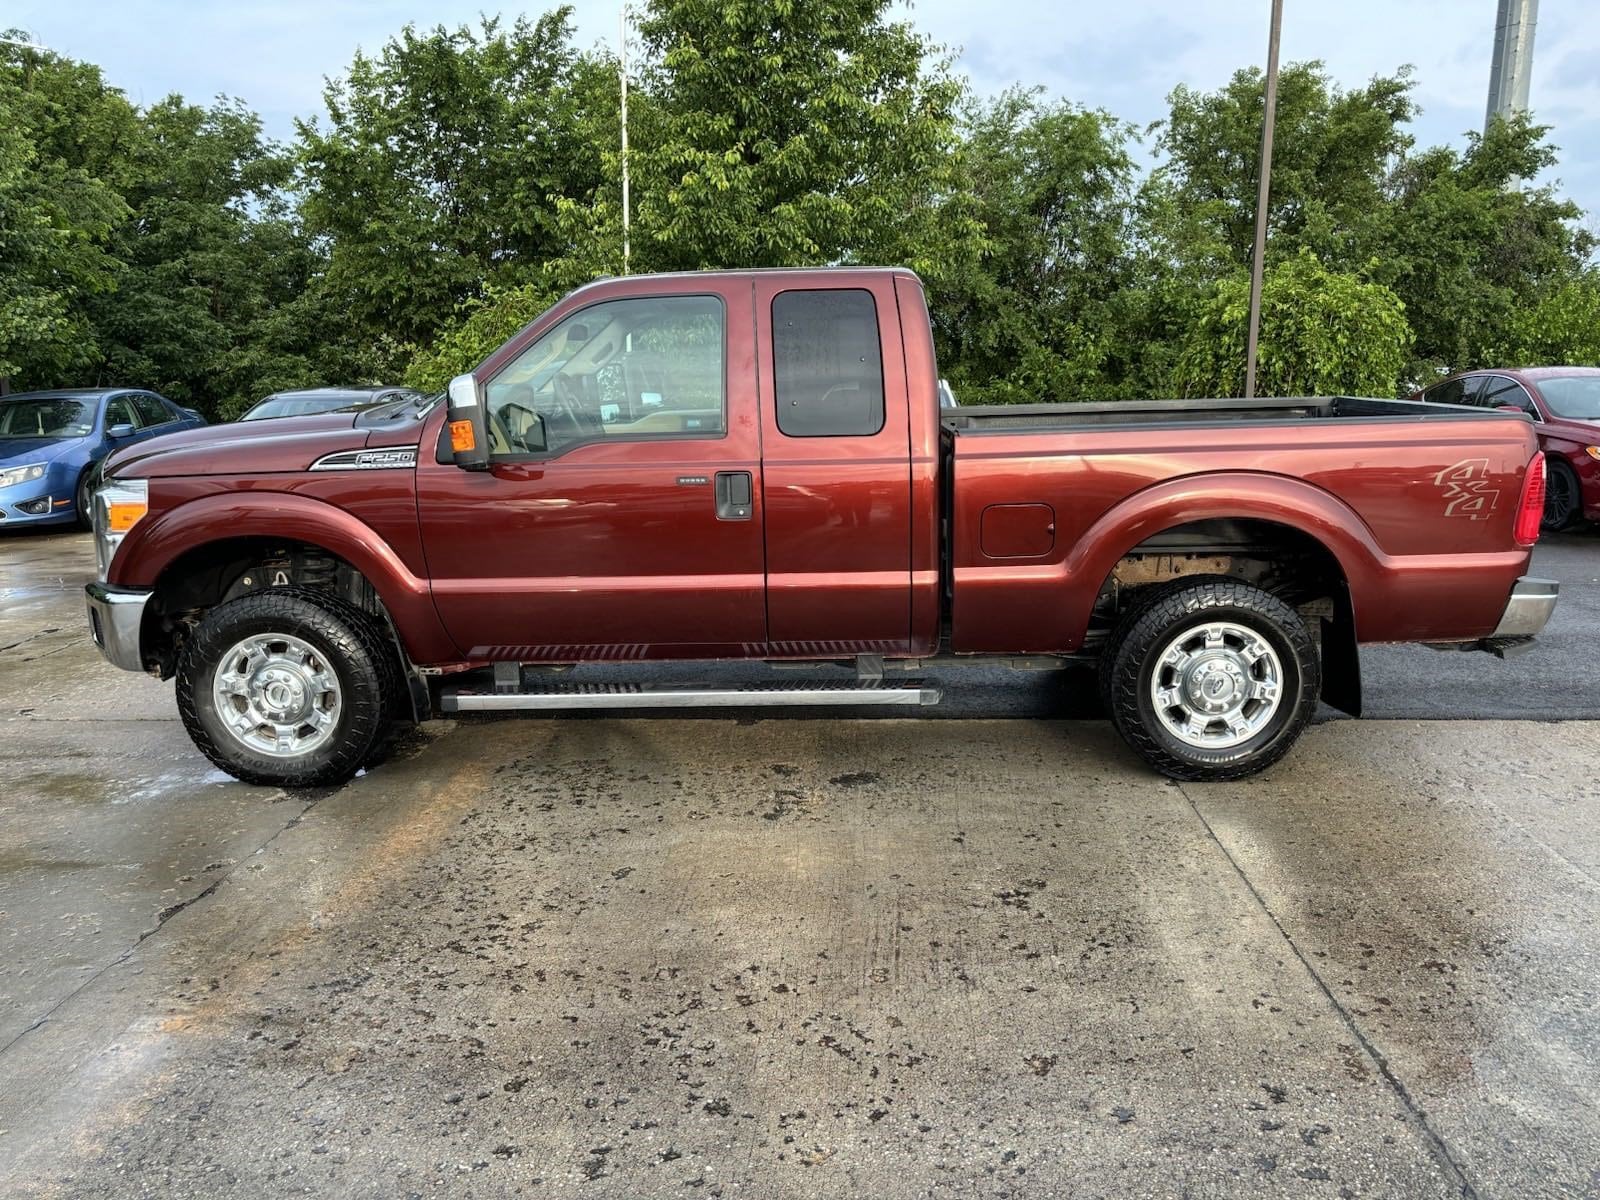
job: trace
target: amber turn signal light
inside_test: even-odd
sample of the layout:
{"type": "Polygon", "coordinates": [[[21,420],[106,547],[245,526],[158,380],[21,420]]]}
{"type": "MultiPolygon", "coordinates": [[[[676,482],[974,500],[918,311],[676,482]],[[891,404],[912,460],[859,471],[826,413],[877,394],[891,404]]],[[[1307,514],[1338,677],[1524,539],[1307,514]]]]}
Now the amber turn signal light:
{"type": "Polygon", "coordinates": [[[472,422],[468,420],[456,420],[450,422],[450,433],[452,452],[462,452],[474,450],[476,446],[475,437],[472,422]]]}
{"type": "Polygon", "coordinates": [[[115,502],[109,505],[107,512],[107,529],[114,533],[125,533],[147,513],[147,504],[135,502],[115,502]]]}

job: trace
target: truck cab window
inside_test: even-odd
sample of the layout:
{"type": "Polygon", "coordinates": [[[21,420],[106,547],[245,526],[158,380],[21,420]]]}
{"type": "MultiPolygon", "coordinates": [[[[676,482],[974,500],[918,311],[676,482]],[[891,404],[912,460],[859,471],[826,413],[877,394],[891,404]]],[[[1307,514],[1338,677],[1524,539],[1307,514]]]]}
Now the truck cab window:
{"type": "Polygon", "coordinates": [[[882,430],[886,418],[881,346],[875,302],[870,292],[861,289],[785,290],[772,301],[772,331],[776,419],[780,431],[790,437],[870,436],[882,430]]]}
{"type": "Polygon", "coordinates": [[[488,383],[485,394],[497,456],[549,455],[581,443],[613,438],[720,437],[725,431],[724,357],[725,325],[721,300],[711,296],[662,296],[604,302],[576,311],[539,337],[488,383]]]}

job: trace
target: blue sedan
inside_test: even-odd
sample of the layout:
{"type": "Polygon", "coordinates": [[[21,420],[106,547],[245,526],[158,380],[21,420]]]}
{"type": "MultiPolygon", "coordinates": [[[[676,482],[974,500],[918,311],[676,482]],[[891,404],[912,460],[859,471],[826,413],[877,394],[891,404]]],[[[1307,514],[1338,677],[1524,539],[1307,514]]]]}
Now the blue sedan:
{"type": "Polygon", "coordinates": [[[87,528],[91,520],[89,488],[95,465],[117,447],[163,434],[205,425],[203,417],[150,391],[119,388],[46,391],[0,396],[0,530],[24,526],[77,523],[87,528]]]}

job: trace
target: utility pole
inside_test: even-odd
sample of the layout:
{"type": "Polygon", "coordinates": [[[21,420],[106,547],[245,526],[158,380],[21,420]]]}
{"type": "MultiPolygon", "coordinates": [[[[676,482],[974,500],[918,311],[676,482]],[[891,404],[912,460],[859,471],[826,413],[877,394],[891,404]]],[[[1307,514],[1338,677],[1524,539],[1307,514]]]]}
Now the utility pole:
{"type": "Polygon", "coordinates": [[[1499,0],[1485,118],[1485,133],[1496,116],[1507,117],[1528,111],[1538,0],[1499,0]]]}
{"type": "Polygon", "coordinates": [[[620,112],[621,134],[621,176],[623,276],[628,275],[630,266],[630,193],[627,103],[628,97],[628,67],[627,63],[628,23],[627,6],[625,2],[620,9],[620,81],[621,95],[620,112]]]}
{"type": "Polygon", "coordinates": [[[1271,12],[1267,68],[1265,81],[1263,125],[1248,320],[1246,377],[1243,398],[1254,398],[1255,389],[1264,257],[1266,238],[1279,58],[1282,18],[1282,0],[1271,0],[1271,12]]]}

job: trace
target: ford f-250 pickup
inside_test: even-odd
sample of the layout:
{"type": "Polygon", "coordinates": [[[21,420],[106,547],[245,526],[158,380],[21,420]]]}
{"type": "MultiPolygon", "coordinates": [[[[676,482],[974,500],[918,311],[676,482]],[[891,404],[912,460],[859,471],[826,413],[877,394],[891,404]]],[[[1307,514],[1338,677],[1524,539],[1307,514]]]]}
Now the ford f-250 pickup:
{"type": "Polygon", "coordinates": [[[436,399],[408,399],[374,409],[186,432],[114,454],[95,502],[100,580],[87,588],[92,635],[113,664],[175,678],[179,711],[196,745],[218,766],[243,780],[292,786],[340,781],[369,761],[393,724],[446,710],[925,704],[939,698],[914,672],[966,663],[1048,666],[1096,660],[1107,713],[1133,749],[1158,770],[1182,779],[1229,779],[1259,771],[1285,754],[1323,701],[1360,715],[1359,642],[1417,642],[1509,652],[1527,645],[1555,607],[1557,584],[1525,576],[1542,511],[1543,463],[1523,414],[1351,397],[943,408],[923,286],[908,270],[842,268],[633,277],[598,281],[567,296],[436,399]],[[815,664],[754,687],[636,681],[563,682],[561,667],[652,660],[815,664]]]}

